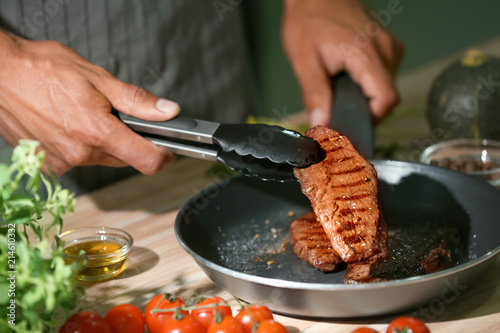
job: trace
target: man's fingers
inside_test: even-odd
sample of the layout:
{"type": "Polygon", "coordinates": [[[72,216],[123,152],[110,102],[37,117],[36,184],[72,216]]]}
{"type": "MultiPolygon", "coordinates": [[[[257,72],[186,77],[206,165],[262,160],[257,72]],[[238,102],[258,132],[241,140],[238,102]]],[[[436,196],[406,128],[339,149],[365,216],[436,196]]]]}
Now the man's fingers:
{"type": "MultiPolygon", "coordinates": [[[[59,176],[65,173],[75,166],[62,159],[57,155],[55,155],[49,150],[42,146],[41,149],[45,151],[45,162],[42,169],[47,175],[49,170],[53,172],[59,176]]],[[[128,164],[117,158],[106,153],[100,152],[96,150],[85,160],[85,163],[81,163],[80,166],[91,165],[98,165],[96,164],[112,167],[123,167],[128,166],[128,164]]]]}
{"type": "Polygon", "coordinates": [[[295,71],[301,87],[304,104],[309,114],[309,120],[311,126],[321,125],[326,126],[329,122],[332,97],[332,91],[330,79],[318,60],[308,59],[306,62],[298,61],[296,63],[295,71]]]}
{"type": "Polygon", "coordinates": [[[404,44],[398,38],[389,36],[388,34],[381,34],[378,41],[375,45],[385,66],[388,70],[393,78],[395,77],[398,71],[399,67],[404,55],[405,49],[404,44]]]}
{"type": "Polygon", "coordinates": [[[388,72],[381,73],[375,69],[365,71],[362,75],[359,76],[359,81],[357,82],[361,87],[366,96],[369,100],[369,104],[375,123],[377,123],[385,117],[399,102],[399,95],[388,72]]]}
{"type": "Polygon", "coordinates": [[[112,133],[113,140],[108,140],[102,143],[101,149],[111,155],[131,166],[146,175],[153,175],[175,160],[175,155],[167,149],[156,145],[139,135],[133,132],[123,123],[117,120],[117,118],[111,115],[107,115],[102,121],[104,122],[103,127],[108,128],[108,132],[112,133]]]}
{"type": "Polygon", "coordinates": [[[399,101],[399,95],[394,85],[393,76],[379,58],[375,54],[371,54],[370,50],[362,49],[346,58],[346,70],[350,75],[354,81],[360,85],[365,95],[369,100],[370,107],[375,124],[385,117],[399,101]]]}
{"type": "Polygon", "coordinates": [[[180,111],[180,107],[177,103],[154,95],[142,88],[121,81],[112,77],[107,77],[102,84],[98,83],[96,87],[103,95],[107,97],[110,102],[117,110],[132,116],[146,120],[155,121],[163,121],[171,119],[178,115],[180,111]]]}
{"type": "Polygon", "coordinates": [[[12,146],[16,146],[18,143],[18,138],[31,139],[32,137],[20,121],[14,117],[8,112],[2,110],[2,124],[0,127],[0,136],[8,143],[12,146]]]}
{"type": "MultiPolygon", "coordinates": [[[[107,113],[100,119],[101,123],[99,127],[109,133],[105,136],[116,138],[100,142],[100,149],[104,152],[129,165],[146,175],[153,175],[175,160],[175,155],[167,149],[154,144],[132,131],[115,117],[107,113]]],[[[180,108],[177,103],[155,96],[144,89],[121,81],[111,76],[107,76],[106,79],[100,81],[96,87],[109,101],[114,108],[129,115],[149,121],[163,121],[171,119],[178,115],[180,108]]]]}

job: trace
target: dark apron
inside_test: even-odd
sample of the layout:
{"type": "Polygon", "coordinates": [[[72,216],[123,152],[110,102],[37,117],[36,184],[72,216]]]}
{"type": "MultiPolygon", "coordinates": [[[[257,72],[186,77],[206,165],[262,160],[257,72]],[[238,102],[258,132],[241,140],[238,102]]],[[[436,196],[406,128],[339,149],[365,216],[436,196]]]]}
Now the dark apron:
{"type": "MultiPolygon", "coordinates": [[[[181,106],[183,115],[222,122],[243,122],[252,109],[251,82],[246,45],[242,25],[239,4],[235,2],[226,6],[215,6],[213,2],[202,0],[147,0],[115,0],[111,1],[95,0],[82,1],[56,0],[34,1],[0,1],[0,22],[2,28],[31,40],[56,40],[69,46],[93,63],[102,67],[121,80],[140,86],[155,94],[178,102],[181,106]]],[[[61,178],[63,185],[80,194],[96,189],[136,173],[132,168],[79,167],[73,169],[61,178]]],[[[0,161],[7,162],[11,154],[0,151],[0,161]]]]}

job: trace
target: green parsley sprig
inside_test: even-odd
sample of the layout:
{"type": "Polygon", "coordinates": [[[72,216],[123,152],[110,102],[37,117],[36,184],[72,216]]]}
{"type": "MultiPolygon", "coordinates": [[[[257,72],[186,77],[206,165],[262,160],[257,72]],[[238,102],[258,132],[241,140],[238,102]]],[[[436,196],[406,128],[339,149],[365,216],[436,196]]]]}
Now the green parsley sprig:
{"type": "Polygon", "coordinates": [[[55,228],[58,235],[62,228],[64,214],[73,212],[75,201],[74,194],[62,188],[54,173],[49,177],[41,172],[44,161],[44,152],[37,152],[38,142],[24,140],[14,149],[11,164],[0,164],[0,332],[48,332],[60,326],[70,312],[77,308],[84,295],[83,289],[77,286],[73,278],[79,268],[79,262],[69,265],[64,262],[62,244],[58,242],[52,247],[48,238],[49,232],[55,228]],[[48,222],[41,223],[42,216],[50,218],[48,222]],[[36,239],[30,239],[29,234],[34,234],[36,239]]]}

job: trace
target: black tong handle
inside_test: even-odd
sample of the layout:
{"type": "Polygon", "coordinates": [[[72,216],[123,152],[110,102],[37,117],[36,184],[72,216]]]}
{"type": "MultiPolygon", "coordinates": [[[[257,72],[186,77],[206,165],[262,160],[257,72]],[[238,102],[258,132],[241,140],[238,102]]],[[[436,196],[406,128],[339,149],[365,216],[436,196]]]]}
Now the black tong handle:
{"type": "Polygon", "coordinates": [[[347,73],[344,72],[333,79],[334,99],[329,127],[347,136],[359,153],[366,158],[373,158],[375,150],[374,139],[374,134],[371,114],[367,98],[364,94],[360,86],[353,81],[347,73]]]}

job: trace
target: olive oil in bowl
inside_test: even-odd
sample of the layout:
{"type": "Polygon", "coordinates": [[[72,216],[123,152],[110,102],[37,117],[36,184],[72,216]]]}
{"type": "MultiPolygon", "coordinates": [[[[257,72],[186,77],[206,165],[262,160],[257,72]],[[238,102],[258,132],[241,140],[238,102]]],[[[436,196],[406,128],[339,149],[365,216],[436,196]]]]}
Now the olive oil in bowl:
{"type": "Polygon", "coordinates": [[[130,253],[133,241],[131,236],[122,230],[105,227],[91,227],[72,230],[64,233],[59,236],[64,242],[64,260],[68,263],[76,262],[82,250],[85,254],[88,263],[77,273],[76,278],[82,281],[102,281],[113,277],[119,274],[124,268],[124,264],[126,259],[130,253]]]}

